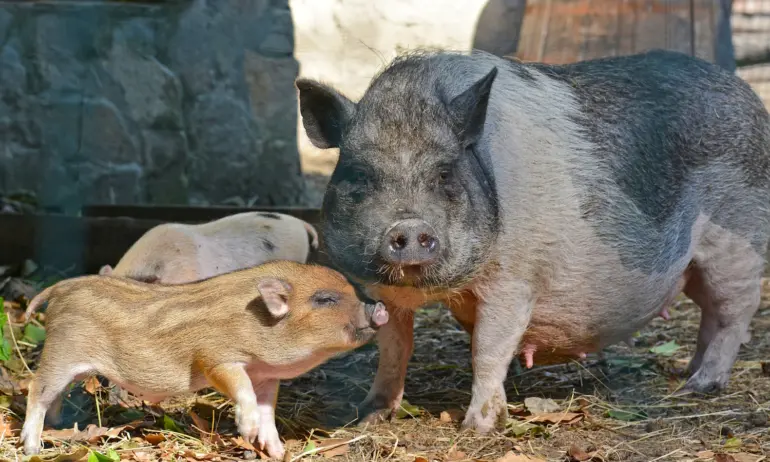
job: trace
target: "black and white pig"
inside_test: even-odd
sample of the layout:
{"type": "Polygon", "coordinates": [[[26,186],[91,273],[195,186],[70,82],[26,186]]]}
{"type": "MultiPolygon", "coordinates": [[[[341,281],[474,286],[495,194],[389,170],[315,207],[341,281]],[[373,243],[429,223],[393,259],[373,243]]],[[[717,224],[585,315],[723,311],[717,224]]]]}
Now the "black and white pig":
{"type": "Polygon", "coordinates": [[[697,392],[717,392],[725,387],[738,351],[760,302],[760,283],[770,231],[770,117],[757,96],[743,80],[705,61],[674,52],[652,51],[631,56],[600,59],[559,66],[517,62],[482,53],[414,52],[398,58],[376,77],[357,104],[328,86],[308,79],[297,80],[304,128],[317,148],[340,148],[340,157],[324,199],[322,233],[334,265],[369,288],[370,296],[386,301],[392,320],[378,334],[380,355],[378,372],[365,404],[373,411],[368,418],[387,416],[400,405],[407,363],[413,348],[413,310],[429,301],[444,301],[472,336],[473,394],[462,426],[487,433],[506,415],[504,383],[510,362],[518,352],[529,363],[584,355],[624,339],[663,312],[682,290],[703,310],[700,330],[685,389],[697,392]]]}

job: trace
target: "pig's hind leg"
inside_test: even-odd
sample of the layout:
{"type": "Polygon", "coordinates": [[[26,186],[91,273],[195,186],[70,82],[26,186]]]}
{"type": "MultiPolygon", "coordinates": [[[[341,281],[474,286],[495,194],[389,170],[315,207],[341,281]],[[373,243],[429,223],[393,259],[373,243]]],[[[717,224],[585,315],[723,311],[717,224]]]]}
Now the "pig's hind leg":
{"type": "Polygon", "coordinates": [[[755,251],[746,240],[719,228],[707,233],[695,249],[690,277],[683,291],[701,308],[701,319],[696,351],[687,369],[691,375],[682,391],[691,391],[701,393],[715,393],[725,389],[741,344],[748,340],[748,327],[760,304],[761,278],[764,268],[764,257],[755,251]]]}
{"type": "Polygon", "coordinates": [[[29,455],[38,453],[40,449],[40,440],[47,412],[51,411],[48,421],[54,421],[58,420],[61,407],[62,394],[67,386],[77,378],[82,376],[93,368],[89,366],[80,364],[73,364],[62,361],[57,361],[47,358],[43,358],[28,391],[26,415],[21,435],[25,453],[29,455]]]}

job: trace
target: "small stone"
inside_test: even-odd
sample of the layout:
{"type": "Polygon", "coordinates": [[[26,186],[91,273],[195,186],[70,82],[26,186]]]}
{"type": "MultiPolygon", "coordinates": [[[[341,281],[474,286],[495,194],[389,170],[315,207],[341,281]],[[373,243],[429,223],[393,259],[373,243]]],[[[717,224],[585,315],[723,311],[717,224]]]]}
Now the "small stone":
{"type": "Polygon", "coordinates": [[[255,460],[257,457],[257,455],[255,451],[247,450],[243,452],[243,459],[246,460],[255,460]]]}
{"type": "Polygon", "coordinates": [[[750,424],[755,427],[762,427],[768,425],[768,416],[765,412],[757,411],[750,414],[748,419],[750,424]]]}

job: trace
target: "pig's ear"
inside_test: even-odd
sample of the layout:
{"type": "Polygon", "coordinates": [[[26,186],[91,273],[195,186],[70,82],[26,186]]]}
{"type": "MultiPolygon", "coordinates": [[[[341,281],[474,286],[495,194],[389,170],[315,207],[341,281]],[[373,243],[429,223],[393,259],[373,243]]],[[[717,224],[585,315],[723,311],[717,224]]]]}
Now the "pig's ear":
{"type": "Polygon", "coordinates": [[[298,78],[295,83],[299,91],[300,111],[306,132],[313,145],[321,149],[339,147],[343,130],[355,110],[355,104],[343,95],[330,87],[313,80],[298,78]]]}
{"type": "Polygon", "coordinates": [[[492,85],[498,72],[495,66],[491,71],[463,92],[452,99],[447,105],[455,124],[465,146],[475,143],[481,134],[484,126],[488,104],[489,97],[492,85]]]}
{"type": "Polygon", "coordinates": [[[285,316],[289,311],[288,301],[289,293],[291,289],[288,283],[278,279],[272,278],[266,278],[259,281],[258,286],[258,290],[265,305],[273,318],[279,319],[285,316]]]}
{"type": "Polygon", "coordinates": [[[110,265],[105,265],[101,267],[98,274],[101,275],[109,275],[111,274],[113,269],[112,268],[110,265]]]}

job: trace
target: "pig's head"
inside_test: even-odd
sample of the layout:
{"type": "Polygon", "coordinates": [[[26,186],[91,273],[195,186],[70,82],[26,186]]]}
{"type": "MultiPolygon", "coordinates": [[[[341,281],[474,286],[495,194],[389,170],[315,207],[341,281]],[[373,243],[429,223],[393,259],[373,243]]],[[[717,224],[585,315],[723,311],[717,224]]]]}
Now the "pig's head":
{"type": "Polygon", "coordinates": [[[359,294],[343,275],[326,267],[288,262],[279,262],[280,273],[262,278],[257,282],[257,287],[268,322],[281,330],[286,341],[285,348],[293,346],[318,352],[339,352],[359,347],[372,339],[378,328],[388,322],[388,314],[383,303],[361,298],[359,294]]]}
{"type": "Polygon", "coordinates": [[[363,282],[424,287],[456,287],[469,280],[487,260],[499,228],[497,196],[490,167],[475,149],[484,129],[490,91],[497,72],[496,67],[476,81],[457,89],[436,89],[434,85],[422,86],[419,75],[405,66],[392,66],[375,79],[361,100],[355,103],[326,85],[307,79],[297,79],[303,123],[311,142],[318,148],[339,148],[339,159],[324,197],[322,228],[326,248],[334,265],[353,278],[363,282]]]}

